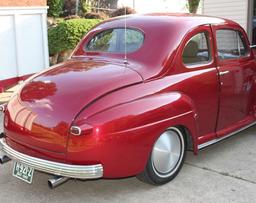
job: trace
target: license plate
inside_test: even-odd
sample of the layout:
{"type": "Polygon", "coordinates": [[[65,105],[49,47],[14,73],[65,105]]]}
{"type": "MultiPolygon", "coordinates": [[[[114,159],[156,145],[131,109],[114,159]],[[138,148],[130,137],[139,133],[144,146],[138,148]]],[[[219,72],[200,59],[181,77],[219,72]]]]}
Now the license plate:
{"type": "Polygon", "coordinates": [[[13,176],[26,182],[30,184],[32,183],[34,170],[32,167],[28,166],[25,164],[19,162],[15,162],[14,165],[13,172],[13,176]]]}

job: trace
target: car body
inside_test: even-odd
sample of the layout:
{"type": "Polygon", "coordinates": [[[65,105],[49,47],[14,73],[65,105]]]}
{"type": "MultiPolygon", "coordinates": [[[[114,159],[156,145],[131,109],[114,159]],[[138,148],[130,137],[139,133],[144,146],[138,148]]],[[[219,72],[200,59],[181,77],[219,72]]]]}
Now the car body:
{"type": "Polygon", "coordinates": [[[135,15],[107,20],[95,27],[82,39],[69,60],[35,75],[26,81],[18,93],[14,95],[5,108],[4,125],[4,133],[1,141],[3,150],[6,156],[31,166],[37,170],[69,178],[118,178],[138,175],[140,179],[155,184],[163,184],[174,178],[178,173],[184,160],[186,150],[193,150],[196,155],[199,149],[219,141],[255,123],[256,119],[256,103],[255,96],[256,68],[255,59],[246,34],[242,27],[233,21],[220,18],[186,14],[148,14],[146,15],[135,15]],[[130,42],[124,44],[122,36],[130,42]]]}

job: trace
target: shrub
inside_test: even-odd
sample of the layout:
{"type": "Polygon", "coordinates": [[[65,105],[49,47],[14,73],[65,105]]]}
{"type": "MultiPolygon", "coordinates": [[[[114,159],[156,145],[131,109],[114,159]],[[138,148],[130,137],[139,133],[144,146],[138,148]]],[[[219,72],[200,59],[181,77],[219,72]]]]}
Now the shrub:
{"type": "Polygon", "coordinates": [[[55,17],[59,17],[63,12],[63,10],[64,0],[47,0],[47,4],[49,7],[48,12],[48,16],[55,17]]]}
{"type": "Polygon", "coordinates": [[[78,43],[85,34],[93,27],[100,22],[100,20],[94,19],[70,19],[72,20],[68,20],[60,22],[57,26],[49,29],[48,32],[49,49],[50,55],[51,55],[68,50],[73,49],[78,43]]]}
{"type": "Polygon", "coordinates": [[[102,19],[103,20],[108,18],[108,16],[104,13],[103,12],[97,13],[92,12],[84,14],[84,18],[89,19],[102,19]]]}
{"type": "Polygon", "coordinates": [[[133,14],[137,12],[133,9],[129,7],[123,7],[118,9],[117,9],[111,13],[111,17],[115,17],[127,14],[128,15],[129,14],[133,14]]]}

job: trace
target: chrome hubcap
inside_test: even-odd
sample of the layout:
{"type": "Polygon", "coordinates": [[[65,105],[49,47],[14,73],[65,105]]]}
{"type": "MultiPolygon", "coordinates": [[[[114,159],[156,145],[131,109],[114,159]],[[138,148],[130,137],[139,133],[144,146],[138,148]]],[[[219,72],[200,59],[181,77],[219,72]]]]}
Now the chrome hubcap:
{"type": "Polygon", "coordinates": [[[182,135],[178,129],[174,128],[170,128],[170,129],[164,132],[158,139],[154,145],[152,153],[152,163],[154,171],[161,177],[167,177],[173,174],[178,167],[182,159],[180,158],[182,157],[184,152],[183,147],[184,149],[184,143],[182,135]]]}

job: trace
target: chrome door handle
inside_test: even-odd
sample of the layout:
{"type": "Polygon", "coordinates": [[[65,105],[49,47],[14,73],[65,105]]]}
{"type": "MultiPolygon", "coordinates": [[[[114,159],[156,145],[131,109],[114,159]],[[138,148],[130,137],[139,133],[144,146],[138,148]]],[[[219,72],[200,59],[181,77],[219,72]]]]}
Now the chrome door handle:
{"type": "Polygon", "coordinates": [[[219,75],[222,76],[229,73],[231,71],[223,71],[219,72],[219,75]]]}

